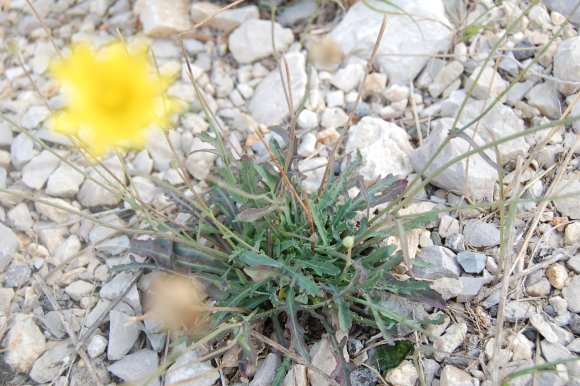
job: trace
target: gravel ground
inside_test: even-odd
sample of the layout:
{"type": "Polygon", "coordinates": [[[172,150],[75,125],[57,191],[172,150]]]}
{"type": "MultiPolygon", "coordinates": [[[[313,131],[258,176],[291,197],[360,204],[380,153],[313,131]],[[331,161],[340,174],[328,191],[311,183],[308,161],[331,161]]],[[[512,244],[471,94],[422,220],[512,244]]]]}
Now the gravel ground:
{"type": "MultiPolygon", "coordinates": [[[[349,339],[348,356],[357,367],[351,375],[352,385],[417,385],[420,379],[427,385],[489,385],[513,372],[544,363],[574,358],[580,351],[580,179],[578,134],[580,123],[576,122],[529,134],[500,145],[485,158],[477,155],[446,169],[403,210],[409,214],[499,198],[498,167],[507,172],[502,184],[507,190],[524,188],[527,201],[519,204],[507,251],[500,250],[500,218],[497,210],[451,210],[423,229],[406,234],[409,256],[434,267],[415,271],[449,302],[442,312],[397,297],[385,303],[410,317],[420,314],[443,315],[446,323],[430,327],[431,338],[400,329],[400,335],[415,341],[421,350],[416,363],[408,359],[383,378],[360,363],[372,363],[374,339],[355,331],[349,339]],[[532,201],[550,194],[569,194],[562,199],[532,201]]],[[[151,320],[140,321],[143,291],[147,289],[149,275],[139,271],[113,271],[114,266],[130,262],[128,235],[102,224],[137,229],[146,225],[119,196],[100,187],[4,120],[0,120],[0,187],[18,194],[0,193],[0,292],[1,384],[107,385],[141,379],[166,358],[166,337],[151,320]],[[62,210],[63,206],[99,219],[97,223],[62,210]]],[[[461,108],[459,123],[468,138],[455,137],[426,171],[426,175],[473,147],[572,115],[579,115],[580,57],[580,11],[572,15],[577,0],[541,2],[520,18],[529,1],[507,0],[495,8],[492,1],[412,0],[399,1],[412,16],[392,13],[372,70],[365,81],[365,95],[355,114],[357,121],[345,138],[345,154],[360,151],[366,161],[360,173],[369,181],[391,173],[413,178],[445,138],[461,108]],[[472,96],[460,107],[470,88],[472,96]],[[472,120],[489,110],[475,125],[472,120]],[[518,83],[504,93],[514,78],[518,83]],[[487,60],[495,45],[500,49],[487,60]]],[[[288,109],[272,48],[286,53],[295,108],[306,94],[305,108],[298,117],[300,169],[306,171],[305,188],[315,191],[322,178],[322,169],[353,105],[383,18],[360,2],[343,9],[328,1],[311,25],[307,21],[316,10],[316,2],[303,0],[281,9],[273,29],[267,11],[249,2],[222,13],[188,35],[183,44],[208,104],[223,124],[229,144],[260,160],[269,156],[253,131],[288,120],[288,109]],[[313,66],[307,69],[307,51],[312,54],[313,66]]],[[[193,152],[207,146],[196,137],[209,128],[188,79],[176,34],[205,19],[219,8],[214,4],[179,0],[33,0],[34,12],[25,0],[0,1],[0,74],[0,111],[88,175],[99,179],[95,165],[88,165],[67,139],[46,129],[51,111],[63,107],[63,98],[48,72],[51,61],[71,43],[86,42],[103,45],[117,37],[116,28],[126,39],[149,38],[162,73],[178,77],[168,94],[189,104],[190,109],[177,118],[169,136],[189,172],[201,189],[217,158],[213,153],[193,152]]],[[[150,175],[180,188],[185,184],[171,164],[173,155],[159,131],[144,150],[124,154],[135,187],[145,202],[169,215],[185,217],[166,192],[141,175],[150,175]]],[[[270,384],[280,364],[280,355],[264,350],[250,379],[240,379],[235,367],[209,372],[217,363],[198,361],[199,352],[190,352],[148,385],[270,384]]],[[[580,385],[580,361],[558,363],[556,372],[526,374],[511,381],[511,385],[580,385]]],[[[311,345],[312,364],[329,372],[336,366],[327,336],[311,345]]],[[[325,378],[294,364],[283,385],[327,385],[325,378]]],[[[102,162],[124,182],[126,175],[117,157],[102,162]]]]}

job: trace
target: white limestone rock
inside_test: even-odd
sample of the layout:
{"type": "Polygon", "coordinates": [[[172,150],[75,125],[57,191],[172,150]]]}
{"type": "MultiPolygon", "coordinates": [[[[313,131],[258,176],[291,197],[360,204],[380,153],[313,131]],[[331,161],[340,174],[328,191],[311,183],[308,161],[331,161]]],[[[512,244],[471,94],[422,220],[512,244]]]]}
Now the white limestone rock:
{"type": "Polygon", "coordinates": [[[84,175],[69,165],[63,163],[52,173],[48,179],[47,185],[45,191],[46,194],[57,197],[66,198],[70,198],[75,196],[79,192],[80,186],[84,180],[84,175]]]}
{"type": "MultiPolygon", "coordinates": [[[[228,42],[228,46],[230,51],[238,63],[251,63],[257,60],[270,56],[274,54],[272,40],[272,23],[267,20],[251,19],[244,22],[229,35],[228,42]]],[[[291,29],[284,28],[277,23],[274,23],[274,42],[277,52],[285,51],[294,40],[294,36],[291,29]]]]}
{"type": "Polygon", "coordinates": [[[13,315],[13,317],[10,329],[4,341],[4,347],[6,351],[4,355],[4,360],[9,366],[15,370],[26,373],[30,368],[34,362],[44,351],[46,347],[46,339],[34,321],[32,315],[19,313],[13,315]]]}
{"type": "Polygon", "coordinates": [[[22,180],[24,184],[33,189],[37,189],[38,190],[42,188],[54,170],[58,167],[60,160],[53,154],[47,150],[44,150],[23,167],[22,174],[22,180]]]}
{"type": "MultiPolygon", "coordinates": [[[[268,125],[278,124],[289,115],[284,89],[287,84],[285,65],[282,63],[283,84],[280,75],[280,71],[276,68],[261,81],[256,88],[249,105],[249,109],[253,118],[258,122],[268,125]]],[[[286,55],[289,68],[294,108],[297,108],[305,93],[306,89],[307,77],[305,67],[305,58],[302,53],[292,52],[286,55]]]]}
{"type": "MultiPolygon", "coordinates": [[[[557,85],[559,91],[566,96],[577,92],[580,88],[580,36],[576,36],[563,41],[559,45],[554,55],[554,67],[553,71],[555,78],[564,82],[558,82],[557,85]]],[[[580,18],[580,12],[576,11],[576,17],[580,18]]]]}
{"type": "Polygon", "coordinates": [[[466,81],[465,89],[468,90],[473,86],[472,96],[477,99],[482,99],[495,98],[507,88],[508,84],[492,67],[486,67],[482,69],[482,67],[477,67],[466,81]]]}
{"type": "Polygon", "coordinates": [[[165,37],[172,36],[182,31],[189,29],[192,25],[189,18],[188,5],[188,1],[184,0],[139,0],[135,6],[135,12],[138,16],[143,28],[143,32],[148,35],[154,37],[165,37]]]}
{"type": "MultiPolygon", "coordinates": [[[[437,187],[461,194],[465,192],[466,188],[472,198],[478,200],[492,198],[494,185],[497,179],[497,171],[486,162],[478,154],[469,158],[469,170],[465,159],[451,165],[430,182],[437,187]]],[[[411,152],[411,164],[416,172],[421,171],[436,150],[444,141],[453,123],[452,119],[446,118],[433,122],[431,134],[424,141],[423,145],[411,152]]],[[[429,176],[451,160],[465,153],[470,149],[470,145],[464,139],[454,138],[443,149],[427,169],[425,174],[429,176]]],[[[478,143],[482,143],[481,139],[477,134],[475,138],[478,143]]]]}
{"type": "MultiPolygon", "coordinates": [[[[414,16],[411,18],[407,15],[403,14],[400,9],[378,0],[370,0],[368,4],[378,9],[393,12],[388,15],[388,23],[380,46],[378,50],[376,62],[385,72],[392,83],[407,86],[411,80],[417,76],[432,55],[440,51],[445,51],[450,47],[453,35],[451,25],[446,16],[443,1],[439,0],[396,0],[392,2],[414,16]]],[[[345,56],[355,56],[367,60],[373,48],[382,22],[383,13],[372,10],[364,1],[359,1],[352,6],[342,20],[333,30],[330,34],[330,38],[340,45],[345,56]]]]}
{"type": "Polygon", "coordinates": [[[365,117],[360,120],[358,124],[350,129],[346,145],[345,153],[355,155],[357,150],[361,153],[364,163],[360,171],[366,180],[374,180],[378,177],[384,177],[390,174],[396,175],[404,177],[411,173],[412,169],[410,155],[413,149],[410,143],[408,134],[405,130],[393,123],[387,122],[379,118],[371,117],[365,117]]]}

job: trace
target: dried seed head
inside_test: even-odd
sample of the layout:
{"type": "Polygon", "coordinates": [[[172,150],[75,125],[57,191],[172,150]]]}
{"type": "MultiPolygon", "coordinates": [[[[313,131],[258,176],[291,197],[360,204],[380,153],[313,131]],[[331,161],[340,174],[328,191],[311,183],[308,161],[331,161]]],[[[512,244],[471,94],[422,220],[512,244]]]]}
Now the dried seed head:
{"type": "Polygon", "coordinates": [[[206,303],[208,299],[203,285],[194,276],[173,275],[165,273],[156,272],[153,277],[149,288],[145,297],[145,317],[159,319],[163,324],[163,328],[172,331],[186,331],[194,333],[202,333],[208,329],[209,325],[209,311],[212,307],[208,307],[206,303]]]}

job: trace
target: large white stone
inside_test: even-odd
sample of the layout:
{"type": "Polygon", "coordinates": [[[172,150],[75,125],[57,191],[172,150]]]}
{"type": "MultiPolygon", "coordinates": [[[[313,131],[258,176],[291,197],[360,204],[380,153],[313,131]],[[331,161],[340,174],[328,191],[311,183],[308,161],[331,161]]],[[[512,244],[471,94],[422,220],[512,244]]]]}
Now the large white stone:
{"type": "Polygon", "coordinates": [[[47,150],[44,150],[23,167],[22,174],[22,181],[29,187],[33,189],[41,189],[52,173],[58,166],[60,161],[56,156],[47,150]]]}
{"type": "MultiPolygon", "coordinates": [[[[554,67],[553,72],[555,77],[562,82],[557,83],[558,90],[565,95],[570,95],[579,90],[580,88],[580,36],[576,36],[560,43],[554,55],[554,67]]],[[[576,12],[580,15],[580,10],[576,12]]]]}
{"type": "MultiPolygon", "coordinates": [[[[96,166],[100,173],[93,169],[89,174],[95,181],[87,179],[81,186],[78,196],[79,202],[85,207],[108,206],[114,206],[121,202],[122,198],[120,193],[121,189],[111,175],[105,170],[99,166],[96,166]],[[104,187],[108,185],[114,190],[112,192],[104,187]],[[105,178],[103,180],[102,174],[105,178]]],[[[114,157],[103,162],[106,167],[118,178],[125,184],[126,178],[123,168],[114,157]]]]}
{"type": "Polygon", "coordinates": [[[145,33],[153,37],[164,37],[171,36],[179,32],[189,29],[192,25],[189,18],[188,3],[186,0],[139,0],[135,6],[135,13],[138,14],[145,33]]]}
{"type": "Polygon", "coordinates": [[[209,362],[199,362],[198,358],[199,356],[196,351],[189,351],[181,355],[177,360],[167,371],[165,378],[165,385],[178,384],[185,386],[212,386],[219,377],[219,373],[213,368],[209,362]]]}
{"type": "MultiPolygon", "coordinates": [[[[231,33],[228,39],[228,45],[231,52],[235,59],[240,63],[250,63],[256,60],[267,57],[273,54],[272,23],[267,20],[250,19],[246,21],[231,33]]],[[[293,41],[294,37],[291,29],[284,28],[277,23],[274,23],[274,39],[275,47],[278,52],[286,50],[293,41]]]]}
{"type": "MultiPolygon", "coordinates": [[[[445,51],[450,47],[453,36],[453,32],[450,23],[445,14],[445,9],[442,0],[397,0],[391,1],[399,7],[389,6],[386,1],[370,0],[367,2],[374,8],[390,12],[387,16],[388,22],[382,41],[377,53],[376,63],[383,69],[392,83],[407,86],[420,72],[430,57],[440,51],[445,51]],[[409,14],[402,14],[401,7],[409,14]]],[[[366,60],[370,55],[378,35],[383,17],[383,13],[372,10],[364,1],[359,1],[350,8],[345,16],[330,34],[331,39],[338,43],[346,56],[354,55],[366,60]]]]}
{"type": "MultiPolygon", "coordinates": [[[[471,126],[466,130],[466,134],[471,137],[476,130],[481,141],[476,140],[477,145],[483,145],[502,138],[519,133],[525,130],[524,122],[515,114],[514,110],[502,104],[495,104],[483,117],[478,118],[491,104],[493,100],[478,100],[470,99],[463,110],[458,127],[460,128],[472,122],[471,126]],[[478,122],[474,122],[477,118],[478,122]]],[[[498,145],[499,153],[504,163],[513,160],[519,155],[526,155],[529,147],[523,136],[498,145]]],[[[495,161],[496,157],[492,154],[491,158],[495,161]]]]}
{"type": "Polygon", "coordinates": [[[5,340],[5,344],[6,352],[3,360],[14,369],[26,373],[34,362],[44,351],[46,347],[46,341],[44,336],[34,321],[32,315],[24,314],[14,314],[10,330],[5,340]]]}
{"type": "MultiPolygon", "coordinates": [[[[497,171],[486,162],[478,155],[469,156],[469,167],[466,158],[449,166],[431,181],[432,184],[441,188],[461,194],[465,192],[467,182],[467,190],[472,198],[478,200],[492,198],[494,186],[497,179],[497,171]]],[[[416,172],[420,172],[438,148],[446,138],[454,120],[446,118],[433,122],[431,134],[425,138],[423,145],[411,152],[411,163],[416,172]]],[[[426,170],[426,176],[431,176],[440,168],[452,159],[466,153],[472,146],[462,138],[453,138],[442,150],[426,170]]],[[[484,143],[477,134],[474,139],[479,143],[484,143]]]]}
{"type": "Polygon", "coordinates": [[[52,173],[48,179],[47,186],[45,190],[46,194],[58,197],[73,197],[78,193],[80,185],[84,180],[84,175],[79,172],[69,165],[67,164],[62,164],[52,173]]]}
{"type": "Polygon", "coordinates": [[[504,91],[508,85],[506,81],[502,79],[500,75],[491,67],[477,67],[466,81],[465,89],[470,90],[473,86],[472,96],[478,99],[483,99],[494,98],[504,91]]]}
{"type": "Polygon", "coordinates": [[[379,118],[371,117],[364,117],[358,124],[350,129],[346,145],[345,153],[355,155],[358,149],[363,157],[363,165],[360,172],[366,180],[374,180],[378,177],[384,177],[390,174],[396,175],[404,177],[412,172],[412,166],[410,160],[410,154],[413,149],[409,141],[409,136],[405,130],[393,123],[387,122],[379,118]]]}
{"type": "MultiPolygon", "coordinates": [[[[275,69],[259,83],[249,104],[249,109],[253,117],[256,121],[267,125],[271,125],[279,123],[289,115],[284,88],[288,83],[284,64],[282,64],[282,80],[278,68],[275,69]]],[[[305,58],[303,54],[297,52],[287,53],[286,58],[288,63],[291,83],[292,97],[293,107],[297,108],[305,94],[307,79],[305,67],[305,58]]]]}

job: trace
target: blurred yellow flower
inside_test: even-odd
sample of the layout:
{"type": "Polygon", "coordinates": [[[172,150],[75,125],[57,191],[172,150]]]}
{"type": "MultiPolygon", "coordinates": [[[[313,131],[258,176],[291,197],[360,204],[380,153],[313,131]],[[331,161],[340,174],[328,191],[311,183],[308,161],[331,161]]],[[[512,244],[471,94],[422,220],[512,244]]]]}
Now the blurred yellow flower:
{"type": "Polygon", "coordinates": [[[148,48],[143,45],[137,48],[127,48],[122,42],[118,41],[98,50],[87,44],[81,44],[72,47],[70,55],[55,63],[51,69],[53,76],[61,83],[68,107],[56,113],[52,122],[52,128],[57,132],[76,135],[87,149],[97,156],[114,147],[125,147],[138,148],[145,145],[148,131],[153,124],[165,128],[169,125],[169,116],[177,111],[178,105],[176,101],[164,98],[164,94],[171,81],[166,78],[160,78],[148,58],[148,48]]]}

